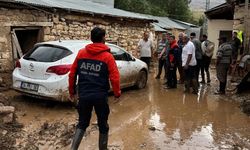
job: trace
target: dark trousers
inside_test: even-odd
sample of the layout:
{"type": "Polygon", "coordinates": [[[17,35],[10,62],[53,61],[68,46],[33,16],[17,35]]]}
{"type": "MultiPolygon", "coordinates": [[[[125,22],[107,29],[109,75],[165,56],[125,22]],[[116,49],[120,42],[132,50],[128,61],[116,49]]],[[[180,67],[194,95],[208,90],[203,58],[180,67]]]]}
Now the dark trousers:
{"type": "Polygon", "coordinates": [[[172,67],[168,67],[167,82],[168,87],[172,88],[176,88],[177,86],[177,81],[176,70],[177,70],[176,66],[172,67]]]}
{"type": "Polygon", "coordinates": [[[184,74],[185,82],[184,80],[185,86],[185,90],[188,91],[189,91],[190,86],[191,84],[194,92],[198,92],[198,86],[196,73],[197,67],[195,66],[189,66],[188,69],[184,69],[184,74]]]}
{"type": "Polygon", "coordinates": [[[86,128],[89,126],[91,118],[93,107],[95,110],[95,112],[97,116],[99,131],[102,134],[107,134],[109,130],[109,126],[107,120],[108,122],[108,117],[110,112],[107,97],[106,99],[100,100],[86,100],[80,99],[77,110],[78,110],[79,117],[79,121],[77,127],[78,128],[83,130],[86,131],[86,128]]]}
{"type": "Polygon", "coordinates": [[[196,72],[195,70],[196,74],[196,79],[199,84],[199,76],[202,66],[203,68],[203,63],[202,59],[197,59],[196,72]]]}
{"type": "Polygon", "coordinates": [[[211,81],[210,76],[209,68],[210,66],[212,57],[204,56],[203,57],[203,66],[201,67],[201,71],[202,81],[205,81],[205,73],[206,71],[207,81],[208,82],[210,82],[211,81]]]}
{"type": "Polygon", "coordinates": [[[182,83],[184,82],[184,73],[182,65],[182,63],[180,60],[177,64],[177,68],[179,73],[180,79],[179,77],[179,82],[182,83]]]}
{"type": "Polygon", "coordinates": [[[150,67],[151,57],[141,57],[140,60],[141,60],[147,64],[149,70],[150,67]]]}
{"type": "Polygon", "coordinates": [[[161,57],[158,61],[158,72],[157,77],[160,77],[162,72],[163,66],[165,71],[165,76],[163,77],[166,77],[166,69],[167,71],[166,66],[166,60],[165,59],[161,59],[161,57]]]}
{"type": "Polygon", "coordinates": [[[228,72],[230,64],[218,64],[216,67],[217,73],[217,77],[220,82],[220,86],[219,88],[220,92],[225,92],[226,87],[227,83],[227,80],[228,72]]]}

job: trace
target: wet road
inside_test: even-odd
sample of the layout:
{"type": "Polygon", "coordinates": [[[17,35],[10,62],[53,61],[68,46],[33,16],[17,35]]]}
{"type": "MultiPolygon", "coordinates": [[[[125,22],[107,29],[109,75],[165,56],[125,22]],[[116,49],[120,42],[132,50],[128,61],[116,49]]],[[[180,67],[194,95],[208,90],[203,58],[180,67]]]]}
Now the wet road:
{"type": "MultiPolygon", "coordinates": [[[[213,95],[209,86],[203,86],[199,95],[188,94],[184,94],[182,86],[179,86],[178,89],[170,90],[163,89],[162,80],[155,80],[151,74],[147,88],[142,90],[126,90],[121,97],[121,102],[114,104],[110,96],[110,106],[111,112],[109,120],[110,128],[110,136],[109,145],[111,149],[137,150],[139,149],[156,150],[179,149],[226,149],[243,148],[250,149],[250,117],[242,113],[239,108],[237,103],[230,101],[230,97],[226,96],[219,96],[213,95]]],[[[13,103],[17,108],[18,121],[25,124],[25,130],[33,129],[34,130],[39,127],[45,122],[55,122],[59,121],[71,124],[75,123],[77,116],[76,112],[73,107],[68,104],[46,102],[31,98],[23,97],[13,93],[14,96],[13,103]]],[[[97,149],[98,130],[95,130],[85,137],[81,144],[81,150],[93,150],[97,149]]],[[[95,116],[91,122],[95,122],[95,116]]],[[[69,150],[69,147],[64,148],[69,150]]]]}

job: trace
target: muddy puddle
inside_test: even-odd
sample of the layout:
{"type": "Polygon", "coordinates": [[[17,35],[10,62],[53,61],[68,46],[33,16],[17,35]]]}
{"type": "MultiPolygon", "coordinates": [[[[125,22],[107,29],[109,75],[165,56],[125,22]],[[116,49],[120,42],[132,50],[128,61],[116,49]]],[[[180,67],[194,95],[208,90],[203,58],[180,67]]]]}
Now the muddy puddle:
{"type": "MultiPolygon", "coordinates": [[[[111,114],[109,119],[110,131],[109,149],[116,150],[136,150],[140,149],[151,150],[186,149],[250,149],[250,118],[240,111],[239,104],[230,99],[235,95],[219,96],[212,94],[215,86],[202,86],[199,95],[184,94],[182,85],[178,85],[178,89],[168,90],[163,89],[163,80],[155,80],[151,74],[147,88],[142,90],[129,89],[124,91],[120,103],[114,104],[110,96],[110,104],[111,114]]],[[[35,145],[37,149],[69,149],[69,145],[75,126],[77,115],[73,106],[68,103],[62,103],[40,100],[21,96],[15,92],[11,92],[9,96],[13,96],[12,104],[17,107],[17,122],[24,124],[23,133],[18,139],[19,145],[18,149],[22,149],[23,144],[26,143],[26,148],[31,144],[35,145]],[[25,143],[22,138],[27,138],[25,143]],[[35,142],[26,142],[32,140],[35,142]]],[[[97,150],[98,130],[95,123],[97,118],[93,117],[88,131],[81,144],[80,150],[97,150]]]]}

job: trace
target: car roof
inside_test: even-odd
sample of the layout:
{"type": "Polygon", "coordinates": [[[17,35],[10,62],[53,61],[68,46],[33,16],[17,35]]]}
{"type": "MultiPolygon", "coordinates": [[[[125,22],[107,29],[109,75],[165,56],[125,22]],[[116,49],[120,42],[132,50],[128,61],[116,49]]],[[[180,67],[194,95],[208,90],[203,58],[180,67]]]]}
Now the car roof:
{"type": "MultiPolygon", "coordinates": [[[[80,49],[85,47],[87,45],[93,43],[89,40],[59,40],[55,41],[50,41],[39,43],[37,44],[41,45],[46,44],[53,45],[57,46],[64,47],[72,51],[73,50],[75,49],[80,50],[80,49]]],[[[119,46],[109,43],[104,43],[109,46],[117,47],[119,46]]]]}

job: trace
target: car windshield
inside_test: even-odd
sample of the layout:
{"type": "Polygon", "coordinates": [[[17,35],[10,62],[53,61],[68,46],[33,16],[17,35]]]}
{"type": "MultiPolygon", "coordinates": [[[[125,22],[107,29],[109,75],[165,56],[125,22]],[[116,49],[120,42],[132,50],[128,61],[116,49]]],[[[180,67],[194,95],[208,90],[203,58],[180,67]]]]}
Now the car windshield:
{"type": "Polygon", "coordinates": [[[59,60],[63,58],[72,54],[72,52],[66,49],[58,47],[47,45],[43,45],[39,46],[27,53],[24,57],[24,59],[29,60],[31,60],[39,62],[54,62],[59,60]]]}
{"type": "Polygon", "coordinates": [[[127,56],[125,52],[122,50],[116,47],[111,47],[111,52],[115,59],[115,60],[119,60],[126,61],[127,60],[127,56]]]}

